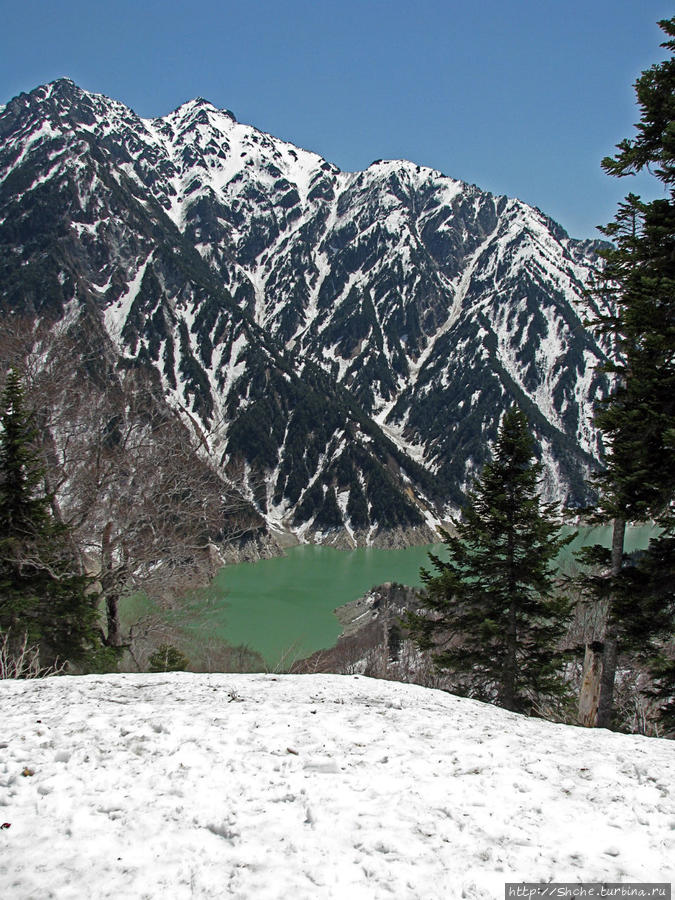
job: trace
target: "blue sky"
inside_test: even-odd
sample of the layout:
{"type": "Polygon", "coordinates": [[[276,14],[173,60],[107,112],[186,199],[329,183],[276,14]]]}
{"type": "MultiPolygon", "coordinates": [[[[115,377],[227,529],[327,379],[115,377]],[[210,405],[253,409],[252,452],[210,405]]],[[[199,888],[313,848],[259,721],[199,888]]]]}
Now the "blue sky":
{"type": "Polygon", "coordinates": [[[672,5],[658,0],[463,0],[284,0],[195,0],[191,3],[172,0],[62,0],[55,2],[0,0],[0,102],[67,74],[84,88],[119,99],[144,116],[162,115],[196,95],[233,111],[238,119],[317,152],[347,171],[364,168],[376,158],[407,158],[492,191],[518,197],[543,209],[576,237],[598,237],[595,226],[611,220],[618,200],[630,190],[655,197],[650,180],[609,179],[598,165],[620,139],[631,135],[638,117],[632,85],[641,70],[665,57],[656,20],[675,15],[672,5]]]}

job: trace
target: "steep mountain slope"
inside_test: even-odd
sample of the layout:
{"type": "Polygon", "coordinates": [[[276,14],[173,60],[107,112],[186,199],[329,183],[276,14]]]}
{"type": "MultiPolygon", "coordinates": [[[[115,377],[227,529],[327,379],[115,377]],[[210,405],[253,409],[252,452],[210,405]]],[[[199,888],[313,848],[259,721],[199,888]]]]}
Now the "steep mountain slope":
{"type": "Polygon", "coordinates": [[[203,438],[204,452],[238,483],[272,525],[297,530],[302,538],[390,541],[392,529],[419,539],[431,536],[427,526],[457,505],[472,471],[484,462],[502,410],[516,400],[530,413],[546,470],[546,493],[574,504],[587,499],[583,478],[599,452],[590,409],[602,383],[593,370],[603,353],[582,325],[576,305],[591,276],[594,246],[571,240],[539,211],[407,162],[376,162],[362,173],[344,173],[317,156],[257,131],[203,100],[191,101],[162,119],[143,120],[121,104],[61,80],[16,98],[0,111],[0,296],[5,307],[29,315],[82,322],[127,365],[133,362],[154,369],[169,403],[203,438]]]}

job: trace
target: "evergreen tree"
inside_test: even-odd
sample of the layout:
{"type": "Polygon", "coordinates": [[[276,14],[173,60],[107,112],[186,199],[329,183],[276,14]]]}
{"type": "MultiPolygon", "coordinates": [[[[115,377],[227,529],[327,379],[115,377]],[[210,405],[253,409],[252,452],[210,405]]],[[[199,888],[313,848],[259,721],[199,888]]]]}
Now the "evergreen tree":
{"type": "Polygon", "coordinates": [[[45,662],[50,664],[54,659],[80,661],[97,643],[95,598],[87,595],[89,580],[78,568],[66,528],[53,519],[49,499],[42,489],[44,472],[35,449],[35,433],[26,410],[21,378],[13,368],[8,373],[0,408],[0,630],[10,635],[10,641],[20,642],[26,634],[30,643],[38,643],[45,662]]]}
{"type": "Polygon", "coordinates": [[[149,672],[162,672],[185,671],[189,664],[189,660],[179,649],[172,645],[164,643],[158,647],[156,651],[149,657],[149,672]]]}
{"type": "Polygon", "coordinates": [[[621,628],[621,640],[641,662],[646,662],[652,678],[652,684],[646,693],[659,702],[659,721],[666,733],[675,735],[675,658],[666,654],[663,648],[671,644],[671,651],[675,649],[673,642],[675,615],[675,536],[672,528],[667,528],[660,536],[651,540],[647,552],[638,554],[632,565],[625,566],[621,573],[625,584],[619,594],[616,614],[621,628]]]}
{"type": "MultiPolygon", "coordinates": [[[[661,182],[670,196],[647,203],[631,193],[619,207],[615,221],[601,230],[614,241],[614,248],[604,251],[605,264],[601,291],[610,301],[608,314],[596,317],[595,329],[612,337],[615,354],[606,368],[615,376],[613,391],[599,407],[595,421],[604,434],[607,450],[606,468],[600,479],[600,517],[613,523],[612,551],[603,558],[608,569],[604,581],[595,579],[594,596],[602,598],[607,608],[604,642],[593,651],[601,660],[601,666],[587,647],[587,667],[601,674],[598,706],[581,696],[582,722],[610,727],[617,656],[623,635],[634,629],[641,612],[639,605],[621,598],[627,581],[622,575],[625,522],[657,520],[672,537],[675,470],[670,464],[675,448],[675,63],[675,18],[658,23],[670,39],[662,45],[671,51],[671,58],[645,71],[635,84],[641,115],[636,138],[619,143],[616,156],[604,159],[602,165],[607,173],[620,177],[647,170],[661,182]]],[[[641,630],[647,634],[653,609],[649,603],[642,612],[641,630]]],[[[590,679],[585,681],[590,695],[599,692],[590,679]]],[[[602,559],[602,551],[595,547],[588,558],[602,559]]],[[[664,548],[653,548],[658,556],[664,548]]]]}
{"type": "Polygon", "coordinates": [[[446,562],[430,553],[435,574],[422,569],[422,578],[427,589],[422,612],[408,616],[407,624],[421,648],[432,651],[436,666],[454,676],[456,690],[516,711],[533,712],[543,697],[559,697],[565,692],[560,676],[562,655],[557,646],[569,614],[569,602],[554,594],[553,562],[560,549],[573,538],[561,536],[553,504],[543,504],[537,490],[541,467],[534,459],[532,439],[525,414],[515,407],[503,417],[492,461],[486,465],[467,498],[460,520],[456,522],[457,536],[444,535],[450,560],[446,562]]]}

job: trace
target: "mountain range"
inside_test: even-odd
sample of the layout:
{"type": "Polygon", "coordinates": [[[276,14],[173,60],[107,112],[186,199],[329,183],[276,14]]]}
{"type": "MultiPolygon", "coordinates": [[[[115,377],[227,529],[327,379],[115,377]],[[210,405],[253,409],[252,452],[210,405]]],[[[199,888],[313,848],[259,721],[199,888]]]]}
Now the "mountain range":
{"type": "Polygon", "coordinates": [[[521,201],[491,194],[413,162],[376,160],[364,172],[343,172],[319,156],[238,122],[232,113],[197,98],[159,119],[142,118],[122,104],[60,79],[0,105],[0,303],[5,315],[67,328],[79,343],[73,366],[98,353],[120,367],[143,369],[166,405],[200,441],[200,452],[253,506],[271,533],[293,532],[298,539],[347,546],[430,540],[437,524],[457,510],[473,477],[488,458],[503,410],[517,402],[528,414],[542,465],[544,495],[574,508],[590,500],[587,476],[603,456],[600,439],[592,424],[593,404],[607,387],[598,367],[607,352],[584,324],[601,243],[573,240],[545,214],[521,201]]]}

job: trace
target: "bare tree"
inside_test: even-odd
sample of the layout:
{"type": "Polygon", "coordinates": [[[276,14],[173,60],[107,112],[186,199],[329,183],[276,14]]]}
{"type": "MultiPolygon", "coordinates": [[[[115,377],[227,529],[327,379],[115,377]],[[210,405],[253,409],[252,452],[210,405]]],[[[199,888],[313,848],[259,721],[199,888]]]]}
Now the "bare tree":
{"type": "Polygon", "coordinates": [[[8,632],[0,633],[0,680],[11,679],[32,679],[43,678],[63,674],[66,668],[66,663],[56,662],[50,665],[44,665],[41,659],[40,648],[36,645],[30,645],[26,633],[13,643],[8,632]]]}
{"type": "MultiPolygon", "coordinates": [[[[105,615],[104,642],[115,649],[130,644],[135,635],[121,632],[120,601],[141,591],[163,608],[172,607],[186,591],[211,579],[222,562],[219,549],[259,530],[263,522],[237,490],[222,478],[204,452],[205,435],[186,425],[169,409],[148,371],[135,364],[120,363],[114,353],[94,352],[70,333],[63,324],[39,328],[32,323],[13,320],[0,336],[0,358],[6,366],[19,363],[25,375],[28,395],[39,430],[47,492],[52,498],[53,514],[69,528],[80,569],[95,577],[105,615]]],[[[148,622],[135,633],[152,631],[148,622]]]]}

